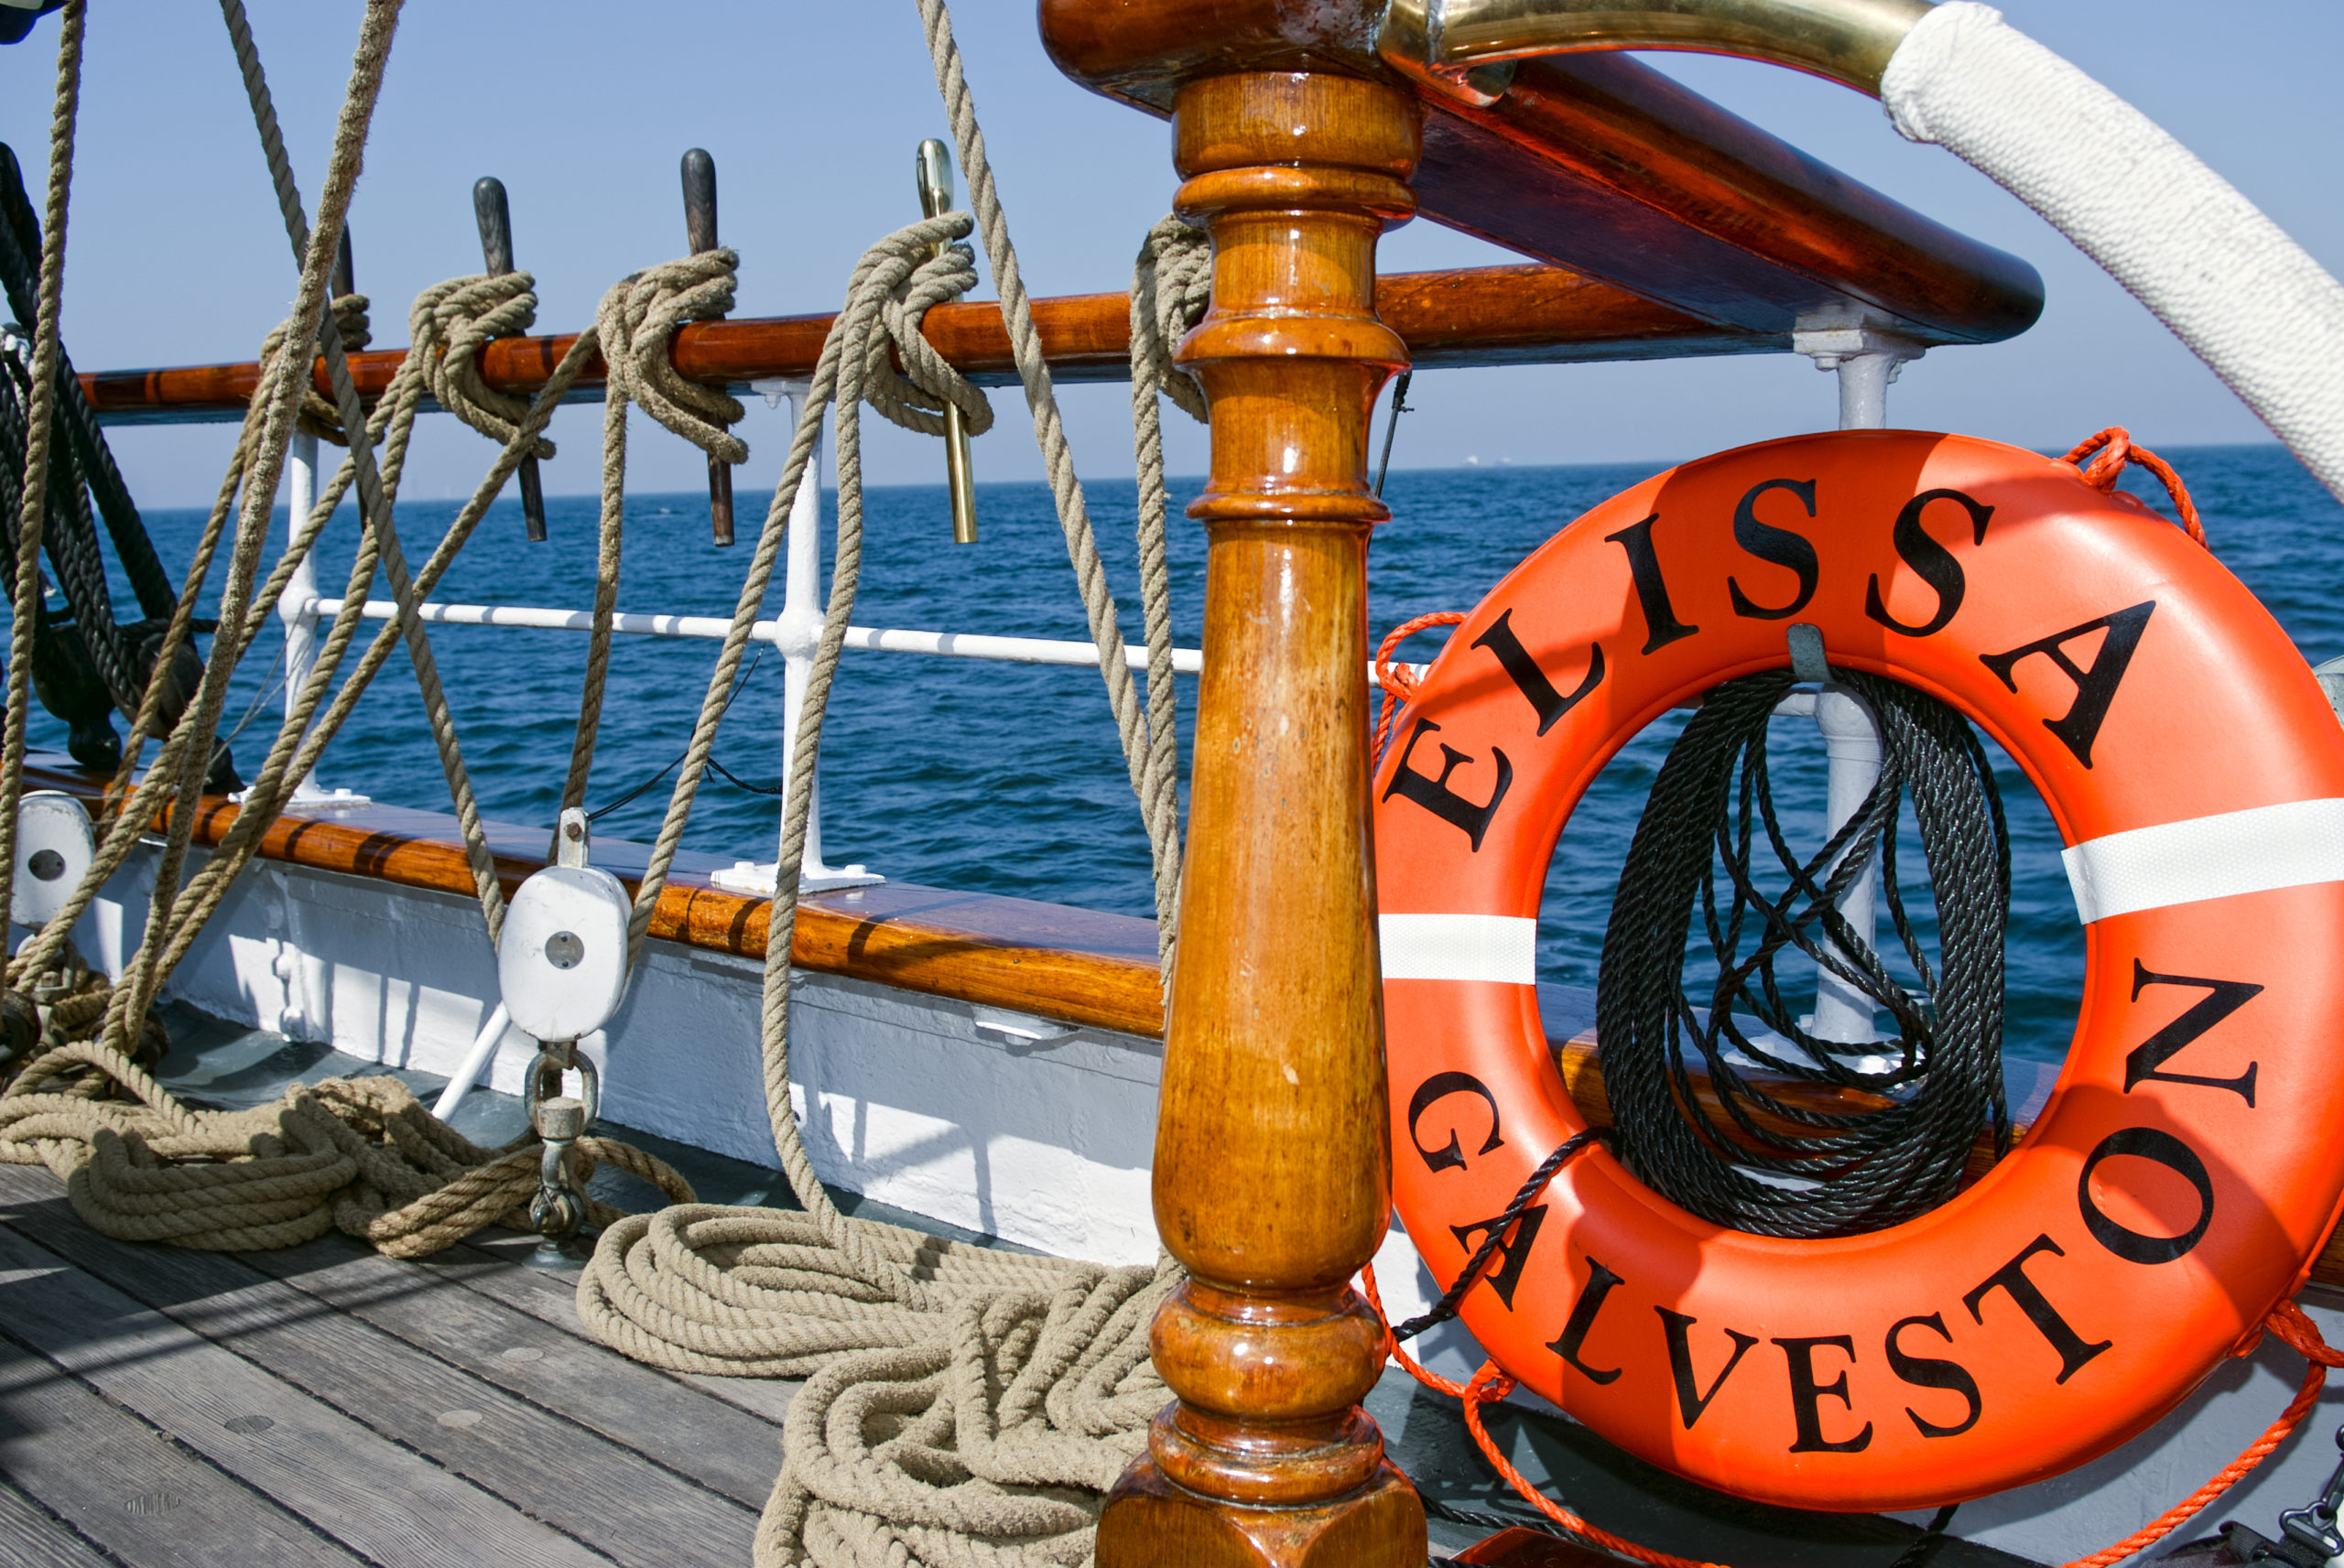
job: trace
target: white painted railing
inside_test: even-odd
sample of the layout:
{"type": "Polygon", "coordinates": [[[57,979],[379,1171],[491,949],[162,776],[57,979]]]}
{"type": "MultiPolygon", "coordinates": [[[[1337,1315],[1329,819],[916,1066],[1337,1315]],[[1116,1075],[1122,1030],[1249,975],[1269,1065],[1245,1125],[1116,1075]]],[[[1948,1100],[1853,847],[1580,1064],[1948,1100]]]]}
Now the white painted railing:
{"type": "MultiPolygon", "coordinates": [[[[788,528],[782,610],[777,617],[754,622],[751,638],[771,644],[783,655],[786,685],[780,776],[787,780],[807,682],[823,623],[820,559],[821,486],[808,481],[798,492],[788,528]]],[[[844,639],[847,649],[1036,665],[1097,667],[1101,655],[1096,643],[978,633],[850,627],[844,639]]],[[[313,563],[305,561],[288,585],[279,611],[286,622],[288,704],[314,668],[319,622],[342,613],[345,600],[317,595],[313,563]]],[[[590,633],[593,616],[586,610],[428,602],[418,609],[425,623],[590,633]]],[[[628,635],[721,641],[730,631],[729,618],[624,612],[613,616],[613,633],[628,635]]],[[[819,776],[809,816],[801,885],[808,892],[883,881],[860,864],[831,868],[822,858],[819,776]]],[[[291,454],[292,515],[305,515],[315,489],[316,438],[299,437],[291,454]]],[[[771,892],[775,865],[742,861],[714,880],[735,892],[771,892]]],[[[805,382],[760,382],[754,389],[789,405],[788,430],[794,432],[810,386],[805,382]]],[[[313,808],[365,802],[343,790],[327,794],[309,780],[294,805],[313,808]]],[[[1203,668],[1200,650],[1175,649],[1175,672],[1195,676],[1203,668]]],[[[388,622],[398,615],[395,601],[369,600],[361,611],[364,619],[388,622]]],[[[1127,643],[1123,654],[1130,669],[1145,670],[1147,653],[1142,644],[1127,643]]],[[[819,441],[808,474],[819,474],[822,454],[819,441]]],[[[1372,662],[1367,683],[1380,687],[1372,662]]]]}

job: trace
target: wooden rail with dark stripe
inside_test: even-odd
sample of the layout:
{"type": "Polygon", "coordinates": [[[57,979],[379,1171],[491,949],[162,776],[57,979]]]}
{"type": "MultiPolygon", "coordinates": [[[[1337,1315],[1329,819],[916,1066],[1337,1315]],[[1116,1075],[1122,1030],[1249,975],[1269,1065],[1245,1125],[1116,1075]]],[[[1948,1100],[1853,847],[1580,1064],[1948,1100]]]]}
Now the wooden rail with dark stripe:
{"type": "MultiPolygon", "coordinates": [[[[1527,362],[1563,362],[1784,351],[1787,336],[1718,325],[1561,268],[1537,265],[1388,275],[1378,280],[1377,308],[1408,343],[1417,368],[1527,362]]],[[[756,379],[811,377],[834,316],[820,314],[692,323],[676,333],[670,353],[679,373],[694,381],[736,385],[756,379]]],[[[240,417],[258,379],[258,365],[248,362],[87,373],[81,381],[103,424],[194,422],[240,417]]],[[[1128,376],[1129,300],[1123,292],[1036,299],[1034,317],[1055,377],[1065,382],[1113,381],[1128,376]]],[[[1015,384],[1018,377],[997,303],[940,304],[925,316],[923,332],[948,360],[980,384],[1015,384]]],[[[481,355],[483,379],[501,390],[526,395],[541,386],[576,338],[573,333],[498,340],[481,355]]],[[[363,398],[385,392],[407,351],[388,350],[350,355],[352,373],[363,398]]],[[[604,369],[598,355],[571,395],[573,400],[598,399],[604,369]]],[[[321,392],[327,384],[321,361],[316,375],[321,392]]]]}
{"type": "MultiPolygon", "coordinates": [[[[808,895],[800,903],[791,962],[804,968],[1143,1035],[1161,1033],[1162,1013],[1154,922],[1026,900],[959,892],[893,881],[873,887],[808,895]]],[[[326,815],[284,814],[262,838],[261,858],[397,885],[472,897],[472,881],[454,820],[441,814],[377,805],[326,815]]],[[[765,950],[768,901],[716,888],[707,873],[733,864],[730,859],[680,854],[655,912],[650,935],[701,949],[761,959],[765,950]]],[[[548,830],[492,821],[486,827],[500,881],[508,895],[546,862],[548,830]]],[[[106,779],[50,755],[27,763],[27,787],[72,792],[97,811],[106,779]]],[[[596,839],[593,861],[635,890],[650,847],[624,840],[596,839]]],[[[192,841],[205,848],[220,843],[240,812],[223,797],[207,796],[200,802],[192,841]]]]}

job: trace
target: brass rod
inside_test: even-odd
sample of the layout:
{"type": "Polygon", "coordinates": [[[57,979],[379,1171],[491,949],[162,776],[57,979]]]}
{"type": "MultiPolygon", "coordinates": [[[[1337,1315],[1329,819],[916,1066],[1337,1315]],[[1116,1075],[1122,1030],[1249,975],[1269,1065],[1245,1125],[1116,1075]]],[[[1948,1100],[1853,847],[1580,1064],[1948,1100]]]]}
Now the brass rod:
{"type": "Polygon", "coordinates": [[[1389,0],[1378,47],[1386,59],[1399,69],[1484,101],[1495,84],[1475,69],[1543,54],[1605,49],[1673,49],[1728,54],[1791,66],[1877,96],[1888,62],[1912,27],[1933,8],[1932,0],[1389,0]]]}
{"type": "MultiPolygon", "coordinates": [[[[960,408],[948,401],[944,405],[946,455],[954,543],[961,545],[974,544],[978,538],[971,440],[960,408]]],[[[953,195],[953,178],[950,154],[942,142],[932,138],[921,143],[916,159],[916,174],[923,217],[933,219],[951,210],[953,195]]],[[[947,247],[939,242],[934,252],[940,256],[947,247]]]]}

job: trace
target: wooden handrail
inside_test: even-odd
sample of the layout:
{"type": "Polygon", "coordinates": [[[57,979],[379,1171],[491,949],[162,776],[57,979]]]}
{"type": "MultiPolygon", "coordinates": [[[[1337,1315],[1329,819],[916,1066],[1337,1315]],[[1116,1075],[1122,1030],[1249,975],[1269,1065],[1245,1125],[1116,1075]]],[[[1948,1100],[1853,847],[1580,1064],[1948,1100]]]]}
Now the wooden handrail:
{"type": "MultiPolygon", "coordinates": [[[[1389,275],[1377,280],[1378,310],[1408,344],[1417,367],[1576,362],[1783,351],[1787,337],[1721,326],[1556,266],[1514,265],[1389,275]]],[[[761,378],[810,377],[834,316],[824,314],[693,323],[677,331],[670,351],[678,372],[694,381],[737,385],[761,378]]],[[[179,368],[100,372],[81,377],[92,406],[104,424],[190,422],[239,418],[258,380],[258,365],[245,362],[179,368]]],[[[1117,380],[1128,376],[1128,295],[1103,293],[1036,300],[1034,317],[1056,379],[1070,382],[1117,380]]],[[[923,332],[949,361],[980,384],[1014,384],[1017,376],[998,304],[980,302],[939,305],[923,320],[923,332]]],[[[500,390],[527,395],[541,386],[575,339],[574,333],[500,340],[482,354],[483,378],[500,390]]],[[[351,354],[352,374],[363,397],[386,390],[407,351],[395,349],[351,354]]],[[[596,357],[572,397],[598,399],[604,368],[596,357]]],[[[315,375],[320,392],[329,391],[321,361],[315,375]]]]}
{"type": "MultiPolygon", "coordinates": [[[[1021,900],[890,882],[869,888],[808,895],[800,903],[791,962],[812,970],[1143,1035],[1161,1034],[1162,1012],[1153,922],[1021,900]]],[[[472,897],[472,878],[453,818],[440,814],[376,805],[312,816],[288,811],[262,838],[262,859],[472,897]]],[[[732,860],[680,854],[654,913],[649,935],[698,948],[760,959],[765,954],[767,900],[720,890],[708,878],[732,860]]],[[[490,821],[485,824],[500,881],[508,894],[546,862],[547,829],[490,821]]],[[[97,811],[107,778],[50,757],[27,762],[27,787],[68,791],[97,811]]],[[[597,838],[594,861],[635,891],[650,847],[624,840],[597,838]]],[[[225,797],[205,796],[200,803],[192,840],[207,848],[220,843],[240,813],[225,797]]],[[[168,807],[154,827],[168,827],[168,807]]]]}
{"type": "Polygon", "coordinates": [[[1039,0],[1042,41],[1064,72],[1097,91],[1162,116],[1181,82],[1237,70],[1329,70],[1395,82],[1421,103],[1424,146],[1413,181],[1419,215],[1597,278],[1700,319],[1753,330],[1787,332],[1801,319],[1869,319],[1926,342],[1997,341],[2027,329],[2043,308],[2043,283],[2028,263],[1951,230],[1851,179],[1625,54],[1589,53],[1514,62],[1510,84],[1481,107],[1394,72],[1375,51],[1380,0],[1039,0]]]}

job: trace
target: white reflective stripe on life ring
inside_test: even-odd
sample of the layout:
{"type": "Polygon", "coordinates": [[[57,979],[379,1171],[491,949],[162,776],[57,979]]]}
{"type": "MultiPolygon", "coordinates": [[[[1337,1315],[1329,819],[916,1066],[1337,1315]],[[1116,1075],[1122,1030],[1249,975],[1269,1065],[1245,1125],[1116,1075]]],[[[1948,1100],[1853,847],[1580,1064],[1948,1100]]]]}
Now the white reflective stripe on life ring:
{"type": "Polygon", "coordinates": [[[1383,974],[1385,979],[1471,980],[1528,985],[1536,983],[1536,921],[1531,918],[1466,914],[1384,914],[1378,917],[1383,974]]]}
{"type": "Polygon", "coordinates": [[[2086,925],[2112,916],[2215,898],[2344,880],[2344,799],[2322,798],[2223,813],[2106,835],[2067,848],[2062,855],[2081,921],[2086,925]]]}

